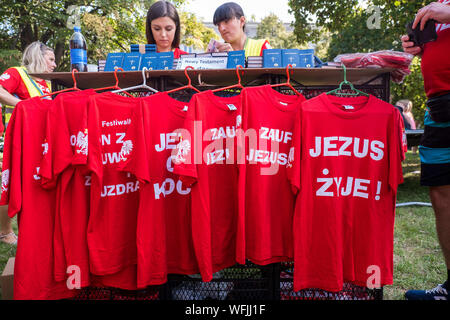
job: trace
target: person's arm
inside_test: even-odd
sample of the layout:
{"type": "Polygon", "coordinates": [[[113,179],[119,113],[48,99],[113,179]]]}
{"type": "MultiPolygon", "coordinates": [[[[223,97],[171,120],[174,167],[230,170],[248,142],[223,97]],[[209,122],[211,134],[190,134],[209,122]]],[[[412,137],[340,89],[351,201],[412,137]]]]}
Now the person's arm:
{"type": "MultiPolygon", "coordinates": [[[[433,2],[419,10],[415,18],[413,25],[413,29],[420,24],[420,28],[422,31],[425,25],[428,20],[433,19],[440,23],[450,23],[450,5],[437,2],[433,2]]],[[[410,40],[408,35],[403,35],[401,38],[403,50],[407,53],[415,55],[420,55],[422,52],[422,48],[419,46],[414,46],[414,42],[408,40],[410,40]]]]}
{"type": "Polygon", "coordinates": [[[442,24],[446,23],[450,23],[450,5],[437,2],[433,2],[419,10],[415,18],[412,28],[415,29],[420,22],[420,30],[423,30],[427,21],[431,19],[436,21],[442,24]]]}
{"type": "Polygon", "coordinates": [[[16,106],[17,103],[21,101],[21,100],[12,95],[5,89],[0,84],[0,103],[5,105],[16,106]]]}

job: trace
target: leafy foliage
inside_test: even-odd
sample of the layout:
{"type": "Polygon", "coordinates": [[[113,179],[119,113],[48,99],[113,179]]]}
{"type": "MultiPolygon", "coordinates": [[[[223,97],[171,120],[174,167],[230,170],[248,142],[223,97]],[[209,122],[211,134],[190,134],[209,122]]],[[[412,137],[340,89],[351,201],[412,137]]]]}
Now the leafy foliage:
{"type": "Polygon", "coordinates": [[[282,21],[274,14],[272,13],[262,19],[260,24],[258,25],[256,38],[261,39],[267,39],[273,48],[282,48],[286,49],[293,48],[300,48],[300,44],[296,41],[296,37],[294,33],[287,31],[282,21]]]}
{"type": "MultiPolygon", "coordinates": [[[[31,1],[11,0],[3,0],[0,9],[0,50],[17,50],[21,53],[29,43],[39,40],[55,50],[56,62],[58,66],[56,71],[68,71],[70,67],[69,40],[72,33],[73,21],[80,25],[88,46],[88,63],[96,64],[99,59],[105,59],[108,52],[128,51],[131,43],[146,43],[145,32],[145,22],[148,9],[156,0],[61,0],[49,1],[35,0],[31,1]]],[[[187,14],[180,12],[185,40],[182,34],[183,43],[200,47],[205,47],[211,37],[215,37],[213,29],[205,28],[201,22],[197,21],[195,14],[187,14]]],[[[175,0],[171,2],[178,8],[188,1],[184,0],[175,0]]],[[[10,66],[7,62],[6,67],[0,66],[5,69],[10,66]]]]}
{"type": "Polygon", "coordinates": [[[187,46],[191,46],[197,49],[201,49],[205,50],[208,44],[211,39],[219,39],[219,38],[213,29],[207,27],[200,21],[196,17],[194,13],[186,12],[180,12],[181,28],[181,43],[187,46]]]}
{"type": "MultiPolygon", "coordinates": [[[[301,43],[323,41],[324,38],[329,37],[330,41],[325,60],[330,61],[339,54],[345,53],[370,52],[381,50],[393,50],[402,51],[400,38],[406,31],[406,24],[413,20],[417,11],[432,1],[382,0],[368,0],[362,1],[354,0],[340,1],[320,0],[311,2],[306,0],[289,0],[290,11],[295,17],[294,27],[297,40],[301,43]]],[[[394,103],[400,99],[411,99],[414,105],[413,112],[416,117],[416,123],[420,124],[423,119],[426,98],[423,87],[423,80],[420,68],[420,58],[416,58],[411,66],[411,73],[402,84],[393,84],[391,88],[392,102],[394,103]]]]}

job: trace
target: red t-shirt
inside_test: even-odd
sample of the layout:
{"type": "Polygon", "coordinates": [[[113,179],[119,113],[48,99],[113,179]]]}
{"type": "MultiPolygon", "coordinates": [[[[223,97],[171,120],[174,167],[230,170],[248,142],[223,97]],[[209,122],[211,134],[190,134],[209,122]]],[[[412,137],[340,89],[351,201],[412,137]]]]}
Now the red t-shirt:
{"type": "Polygon", "coordinates": [[[77,266],[81,276],[81,287],[90,285],[89,258],[86,235],[87,226],[89,215],[89,198],[90,174],[85,166],[87,161],[87,153],[82,150],[83,146],[82,142],[87,130],[87,105],[89,96],[95,94],[95,90],[85,90],[87,91],[65,93],[58,95],[47,114],[46,134],[45,141],[47,150],[42,158],[40,174],[44,188],[53,188],[57,185],[57,205],[55,217],[54,250],[54,265],[55,279],[59,281],[65,280],[71,274],[67,272],[69,266],[77,266]]]}
{"type": "Polygon", "coordinates": [[[294,235],[294,291],[309,288],[317,288],[329,291],[342,291],[344,281],[365,287],[377,283],[382,286],[392,284],[393,274],[393,245],[395,206],[397,187],[403,180],[401,162],[404,158],[404,145],[402,119],[400,113],[391,105],[372,96],[366,97],[337,97],[324,94],[303,103],[301,110],[297,117],[294,138],[294,145],[290,152],[293,165],[289,177],[298,193],[293,223],[294,235]],[[372,280],[373,272],[378,272],[372,280]]]}
{"type": "MultiPolygon", "coordinates": [[[[16,69],[12,68],[8,68],[0,77],[0,85],[7,90],[10,94],[15,95],[21,100],[25,100],[30,98],[27,88],[24,82],[23,82],[19,73],[16,69]]],[[[45,80],[35,81],[37,85],[44,95],[51,92],[47,85],[45,80]]]]}
{"type": "Polygon", "coordinates": [[[19,237],[16,255],[14,275],[14,299],[56,299],[69,298],[76,294],[76,290],[69,290],[65,281],[59,282],[54,281],[53,262],[53,237],[55,214],[56,192],[52,190],[44,190],[41,186],[39,174],[41,158],[45,151],[45,132],[46,112],[53,102],[36,98],[18,103],[14,110],[5,137],[4,156],[2,176],[2,188],[1,205],[8,205],[8,213],[10,217],[18,215],[19,237]]]}
{"type": "Polygon", "coordinates": [[[240,165],[239,178],[239,223],[240,245],[238,261],[242,263],[246,257],[255,264],[264,265],[289,260],[293,256],[292,249],[292,233],[291,229],[294,210],[294,199],[286,173],[289,152],[292,142],[295,116],[305,98],[301,95],[283,95],[268,85],[258,87],[247,87],[243,91],[242,129],[245,134],[245,147],[245,161],[240,165]]]}
{"type": "Polygon", "coordinates": [[[236,159],[236,131],[240,124],[241,95],[229,97],[219,97],[210,91],[205,91],[192,97],[185,124],[182,139],[175,153],[175,163],[174,172],[180,175],[185,185],[192,186],[191,195],[192,229],[194,246],[203,280],[208,281],[212,279],[212,273],[236,264],[236,241],[238,212],[237,207],[237,193],[238,171],[236,159]]]}
{"type": "Polygon", "coordinates": [[[139,182],[129,174],[118,171],[118,165],[125,160],[127,153],[133,148],[134,142],[125,138],[125,134],[129,127],[135,125],[131,120],[133,109],[139,106],[139,98],[130,98],[109,92],[90,96],[88,106],[88,154],[87,167],[91,172],[90,214],[88,223],[87,238],[91,273],[97,275],[112,275],[129,267],[135,267],[137,261],[136,252],[136,228],[139,199],[139,182]]]}
{"type": "MultiPolygon", "coordinates": [[[[432,42],[426,43],[424,47],[421,63],[425,89],[427,96],[430,97],[441,95],[450,92],[450,60],[448,57],[448,52],[450,52],[450,24],[437,24],[436,29],[438,36],[437,40],[432,42]]],[[[439,0],[439,2],[450,5],[450,0],[439,0]]]]}
{"type": "Polygon", "coordinates": [[[159,93],[143,99],[131,121],[141,122],[127,131],[126,139],[135,140],[135,146],[123,164],[123,170],[132,173],[142,182],[141,189],[141,202],[139,207],[137,237],[138,263],[138,287],[142,288],[151,285],[158,285],[167,282],[167,274],[194,274],[199,272],[193,245],[191,225],[190,200],[190,189],[184,187],[178,176],[173,173],[173,167],[172,152],[179,142],[180,135],[175,131],[183,126],[188,108],[188,104],[171,98],[167,93],[159,93]]]}

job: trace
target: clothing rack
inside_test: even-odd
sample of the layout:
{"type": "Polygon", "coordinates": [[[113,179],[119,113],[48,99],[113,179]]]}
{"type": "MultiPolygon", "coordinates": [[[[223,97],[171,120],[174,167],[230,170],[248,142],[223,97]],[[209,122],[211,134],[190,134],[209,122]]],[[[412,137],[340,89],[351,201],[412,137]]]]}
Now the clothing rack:
{"type": "MultiPolygon", "coordinates": [[[[193,276],[171,275],[166,284],[136,291],[128,291],[111,288],[84,288],[75,299],[80,300],[196,300],[204,299],[223,300],[349,300],[355,299],[368,300],[381,300],[383,296],[383,289],[370,289],[346,283],[342,292],[332,293],[316,289],[309,289],[293,292],[292,275],[293,263],[289,262],[258,266],[248,262],[244,266],[238,265],[219,271],[211,282],[205,283],[193,276]]],[[[233,68],[221,70],[180,70],[146,71],[148,85],[159,91],[168,91],[186,84],[186,74],[192,79],[192,85],[202,91],[236,84],[236,72],[233,68]]],[[[291,84],[308,99],[337,88],[342,80],[342,70],[338,68],[320,69],[296,69],[289,69],[291,84]]],[[[390,69],[347,69],[347,78],[358,89],[389,103],[390,91],[390,69]]],[[[122,88],[136,86],[142,83],[142,71],[133,72],[81,72],[76,74],[78,89],[106,87],[119,83],[122,88]]],[[[286,83],[286,68],[277,68],[265,69],[241,69],[242,78],[240,78],[244,87],[268,84],[277,84],[286,83]]],[[[35,74],[35,76],[51,81],[55,91],[74,86],[72,73],[35,74]]],[[[294,94],[288,87],[276,87],[281,93],[294,94]]],[[[232,91],[224,91],[223,95],[235,95],[232,91]]],[[[184,94],[176,92],[174,96],[184,94]]]]}

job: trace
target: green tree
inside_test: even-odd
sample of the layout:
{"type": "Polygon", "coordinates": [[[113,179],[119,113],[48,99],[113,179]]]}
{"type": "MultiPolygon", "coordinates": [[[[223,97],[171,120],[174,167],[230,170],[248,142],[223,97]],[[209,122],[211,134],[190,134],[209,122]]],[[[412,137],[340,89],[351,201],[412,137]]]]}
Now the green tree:
{"type": "MultiPolygon", "coordinates": [[[[360,1],[356,0],[340,1],[320,0],[312,2],[304,0],[289,0],[290,11],[295,17],[294,27],[297,40],[301,43],[310,42],[314,43],[323,39],[324,33],[328,33],[330,39],[329,47],[327,51],[326,60],[330,61],[340,53],[371,52],[381,50],[393,50],[402,51],[400,38],[406,31],[406,24],[412,21],[417,11],[431,1],[383,0],[370,0],[360,1]]],[[[411,99],[414,104],[414,112],[420,123],[423,117],[426,99],[423,87],[423,81],[420,69],[420,58],[415,58],[410,68],[412,73],[407,76],[402,84],[394,84],[390,87],[393,103],[400,99],[411,99]]]]}
{"type": "Polygon", "coordinates": [[[197,18],[194,13],[186,12],[179,12],[181,23],[181,43],[187,46],[191,46],[196,49],[206,50],[207,45],[211,39],[219,39],[219,38],[213,29],[207,27],[199,20],[197,18]]]}
{"type": "Polygon", "coordinates": [[[257,33],[256,37],[260,39],[267,39],[273,48],[282,48],[286,49],[291,48],[300,48],[300,44],[296,41],[296,37],[294,33],[287,31],[282,21],[280,20],[276,14],[270,13],[269,15],[262,19],[260,23],[257,28],[257,33]]]}
{"type": "MultiPolygon", "coordinates": [[[[131,43],[146,43],[145,30],[145,22],[148,9],[156,0],[132,0],[64,0],[47,1],[37,0],[32,1],[12,0],[3,0],[0,9],[1,20],[0,25],[0,72],[12,65],[18,64],[21,54],[27,45],[34,41],[39,40],[54,49],[57,63],[57,71],[70,71],[69,39],[73,32],[72,27],[74,23],[81,25],[83,34],[86,39],[88,50],[88,62],[95,64],[101,59],[105,59],[108,52],[128,51],[131,43]],[[9,51],[14,49],[16,60],[4,59],[13,51],[9,51]]],[[[213,29],[207,28],[197,19],[194,13],[184,12],[180,9],[188,0],[172,0],[179,12],[182,28],[182,43],[197,48],[205,48],[211,38],[217,38],[213,29]]]]}

